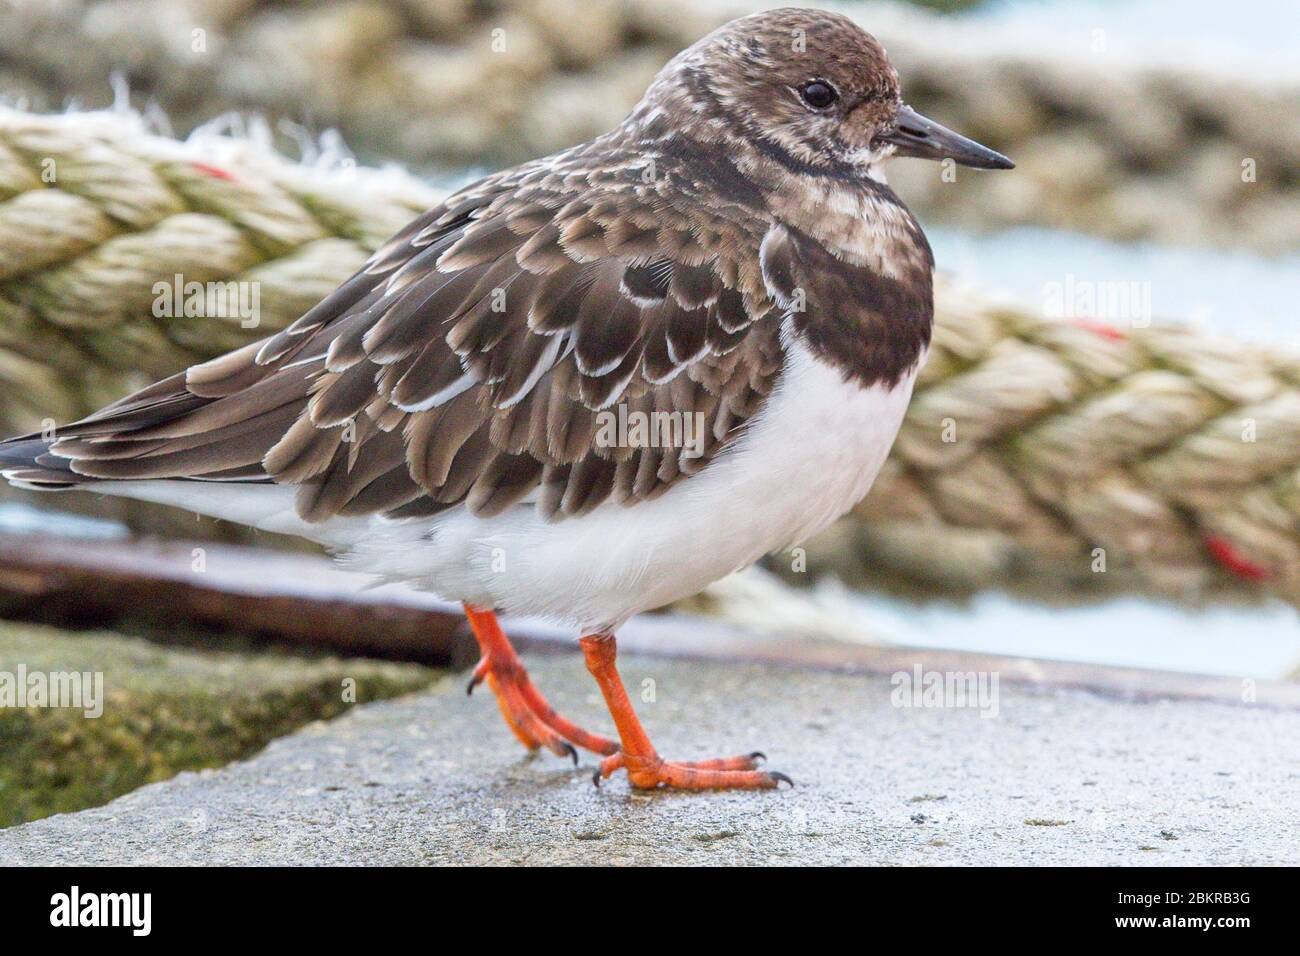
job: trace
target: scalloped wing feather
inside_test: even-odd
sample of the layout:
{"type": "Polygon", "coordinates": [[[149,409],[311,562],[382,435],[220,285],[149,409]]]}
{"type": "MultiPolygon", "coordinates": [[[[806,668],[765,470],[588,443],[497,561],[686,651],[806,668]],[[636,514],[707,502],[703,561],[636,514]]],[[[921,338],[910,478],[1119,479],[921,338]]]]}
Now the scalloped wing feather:
{"type": "Polygon", "coordinates": [[[761,221],[697,223],[680,211],[649,207],[640,185],[570,195],[574,182],[540,161],[472,186],[408,225],[334,292],[287,328],[263,341],[206,362],[62,430],[52,452],[69,459],[73,473],[98,478],[219,478],[226,475],[298,486],[298,512],[309,521],[354,514],[425,515],[456,505],[487,516],[531,500],[551,519],[582,515],[609,499],[629,504],[654,497],[671,484],[701,470],[760,408],[782,367],[779,322],[761,320],[773,309],[756,263],[761,221]],[[615,408],[653,420],[703,422],[703,452],[606,440],[600,415],[615,408]],[[735,261],[736,250],[747,250],[751,263],[735,261]]]}

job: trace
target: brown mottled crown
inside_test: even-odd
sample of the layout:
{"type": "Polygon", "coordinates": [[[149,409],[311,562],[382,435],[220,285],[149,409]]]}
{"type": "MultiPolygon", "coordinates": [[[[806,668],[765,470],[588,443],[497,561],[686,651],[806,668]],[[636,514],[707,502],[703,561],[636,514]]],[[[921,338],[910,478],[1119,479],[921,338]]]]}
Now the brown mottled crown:
{"type": "Polygon", "coordinates": [[[664,68],[631,118],[710,142],[722,142],[739,135],[794,168],[833,170],[851,167],[860,173],[877,132],[891,124],[901,102],[897,75],[880,43],[846,16],[826,11],[786,8],[747,16],[725,25],[687,49],[664,68]],[[828,83],[837,97],[830,108],[817,111],[801,98],[800,91],[813,80],[828,83]]]}

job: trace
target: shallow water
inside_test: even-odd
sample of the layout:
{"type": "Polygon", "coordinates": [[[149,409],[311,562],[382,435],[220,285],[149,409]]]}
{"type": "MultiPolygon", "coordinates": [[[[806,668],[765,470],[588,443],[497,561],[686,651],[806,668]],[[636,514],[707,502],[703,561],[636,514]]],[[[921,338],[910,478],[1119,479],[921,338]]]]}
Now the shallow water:
{"type": "Polygon", "coordinates": [[[53,508],[38,508],[22,502],[10,501],[0,503],[0,534],[35,534],[53,537],[74,537],[91,540],[125,539],[131,535],[128,528],[118,522],[59,511],[53,508]]]}
{"type": "Polygon", "coordinates": [[[1203,325],[1239,339],[1300,345],[1300,253],[1268,257],[1245,251],[1210,248],[1118,243],[1083,234],[1043,228],[1025,227],[979,235],[925,224],[939,268],[979,288],[998,293],[1032,309],[1042,310],[1047,302],[1049,286],[1061,287],[1064,283],[1146,283],[1154,320],[1169,319],[1203,325]]]}
{"type": "Polygon", "coordinates": [[[1295,0],[1242,0],[1228,5],[1218,0],[991,0],[987,4],[952,18],[994,27],[1002,46],[1021,46],[1030,52],[1065,57],[1102,55],[1129,62],[1239,73],[1258,80],[1262,77],[1294,79],[1300,76],[1300,64],[1296,57],[1296,43],[1300,28],[1300,17],[1295,0]]]}
{"type": "Polygon", "coordinates": [[[1194,673],[1278,679],[1294,677],[1300,667],[1300,635],[1295,608],[1276,601],[1257,608],[1219,607],[1191,610],[1139,599],[1122,599],[1090,607],[1060,608],[1028,603],[1000,594],[983,594],[961,607],[937,602],[924,606],[877,596],[856,594],[847,600],[866,618],[869,627],[898,644],[1194,673]]]}

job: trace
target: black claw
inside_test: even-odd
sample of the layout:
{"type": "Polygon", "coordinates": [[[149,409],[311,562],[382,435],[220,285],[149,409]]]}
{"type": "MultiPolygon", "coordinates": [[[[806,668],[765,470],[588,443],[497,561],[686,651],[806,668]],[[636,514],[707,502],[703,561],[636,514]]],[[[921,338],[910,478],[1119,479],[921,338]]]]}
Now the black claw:
{"type": "Polygon", "coordinates": [[[766,754],[760,751],[755,751],[748,754],[749,758],[756,761],[766,761],[766,754]]]}
{"type": "Polygon", "coordinates": [[[769,776],[773,779],[779,782],[783,782],[787,784],[792,788],[795,786],[794,781],[788,776],[780,772],[769,772],[769,776]]]}
{"type": "Polygon", "coordinates": [[[598,767],[594,772],[592,778],[592,782],[595,787],[599,789],[601,785],[601,773],[598,767]]]}
{"type": "Polygon", "coordinates": [[[575,766],[579,765],[579,755],[574,747],[566,742],[563,746],[567,755],[571,757],[575,766]]]}
{"type": "Polygon", "coordinates": [[[466,696],[472,696],[473,692],[480,680],[476,677],[471,677],[471,678],[466,688],[466,696]]]}

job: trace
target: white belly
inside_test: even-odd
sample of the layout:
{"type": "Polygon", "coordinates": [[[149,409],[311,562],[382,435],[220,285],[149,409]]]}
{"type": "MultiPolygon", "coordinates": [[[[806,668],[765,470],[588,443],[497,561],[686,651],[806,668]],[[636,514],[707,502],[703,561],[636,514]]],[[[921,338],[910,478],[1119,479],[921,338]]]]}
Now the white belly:
{"type": "Polygon", "coordinates": [[[790,342],[782,380],[739,440],[700,473],[682,480],[654,500],[629,506],[609,503],[580,518],[548,524],[527,504],[492,518],[479,518],[461,509],[416,523],[359,518],[308,526],[294,516],[291,489],[274,486],[226,486],[159,482],[104,483],[94,490],[178,505],[269,530],[299,534],[335,547],[348,566],[411,583],[444,597],[518,614],[550,618],[588,633],[619,625],[630,616],[692,594],[774,550],[791,547],[821,531],[865,496],[889,452],[910,398],[915,372],[890,389],[847,384],[837,371],[814,360],[801,342],[790,342]]]}
{"type": "Polygon", "coordinates": [[[582,518],[548,524],[528,506],[485,520],[460,511],[434,519],[427,528],[428,544],[390,548],[374,537],[353,547],[352,558],[358,567],[411,579],[449,599],[465,600],[511,613],[541,616],[590,630],[617,626],[633,614],[694,594],[712,582],[750,564],[768,552],[795,545],[822,530],[864,497],[888,454],[910,398],[914,373],[891,390],[846,384],[839,373],[813,360],[802,344],[788,348],[786,370],[779,385],[737,443],[697,475],[679,482],[657,499],[629,506],[608,503],[582,518]]]}

